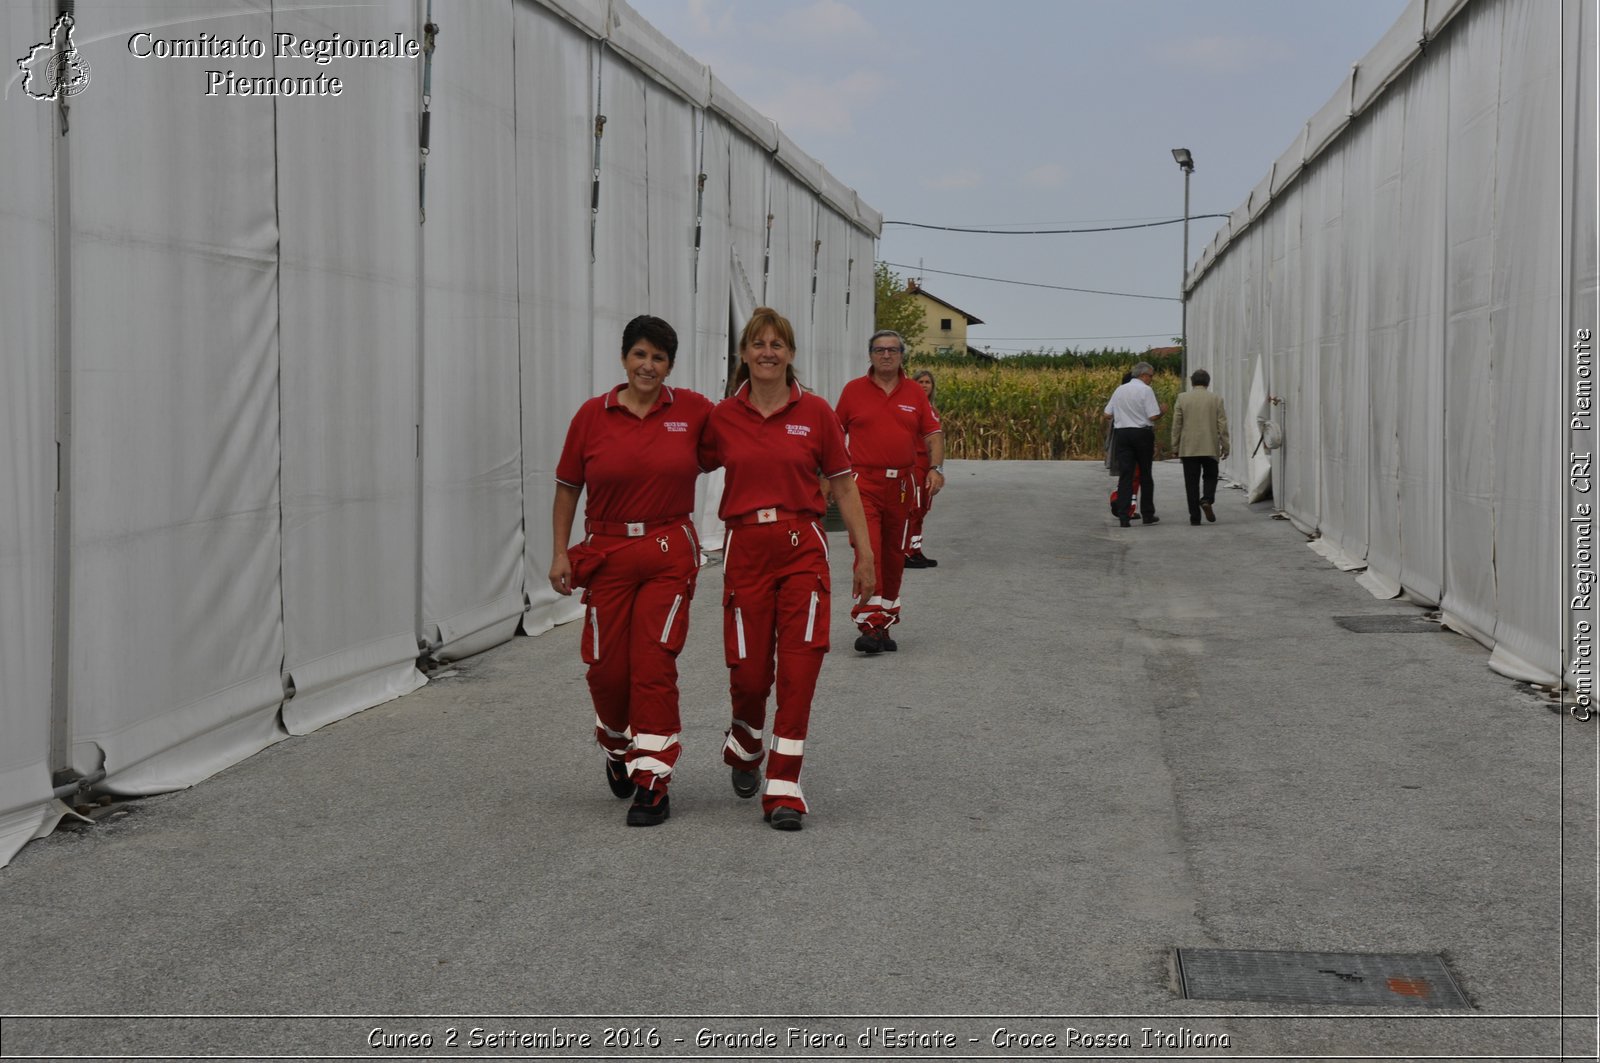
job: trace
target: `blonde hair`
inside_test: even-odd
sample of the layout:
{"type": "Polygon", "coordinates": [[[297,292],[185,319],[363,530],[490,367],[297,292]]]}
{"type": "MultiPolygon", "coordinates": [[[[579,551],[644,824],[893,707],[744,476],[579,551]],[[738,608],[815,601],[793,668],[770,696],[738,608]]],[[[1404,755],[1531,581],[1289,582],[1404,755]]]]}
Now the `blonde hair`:
{"type": "MultiPolygon", "coordinates": [[[[757,307],[740,333],[739,348],[741,353],[762,333],[770,330],[792,351],[796,350],[794,330],[790,322],[775,310],[769,307],[757,307]]],[[[735,390],[749,378],[748,364],[741,359],[730,387],[735,390]]],[[[792,385],[797,379],[791,362],[786,368],[786,382],[792,385]]]]}

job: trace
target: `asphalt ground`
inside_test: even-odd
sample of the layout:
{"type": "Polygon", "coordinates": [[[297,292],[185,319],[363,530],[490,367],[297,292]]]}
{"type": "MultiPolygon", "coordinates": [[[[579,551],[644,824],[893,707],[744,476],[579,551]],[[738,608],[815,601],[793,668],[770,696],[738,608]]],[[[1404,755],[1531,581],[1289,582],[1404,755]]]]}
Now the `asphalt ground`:
{"type": "MultiPolygon", "coordinates": [[[[718,753],[727,716],[717,564],[704,568],[681,666],[683,747],[665,825],[631,829],[604,782],[573,624],[453,664],[416,693],[267,750],[186,791],[129,803],[92,826],[67,827],[22,849],[0,882],[0,1057],[591,1058],[1595,1058],[1596,726],[1559,713],[1536,691],[1491,672],[1484,647],[1422,621],[1416,633],[1354,633],[1335,616],[1426,617],[1420,605],[1380,600],[1308,548],[1304,536],[1235,489],[1219,491],[1217,524],[1188,525],[1177,463],[1157,464],[1158,525],[1117,528],[1100,463],[949,462],[950,480],[927,523],[927,551],[940,566],[906,573],[898,653],[868,658],[849,648],[847,547],[834,535],[833,646],[818,687],[802,782],[813,811],[799,834],[769,830],[756,802],[736,799],[718,753]],[[1178,948],[1441,956],[1471,1004],[1465,1008],[1184,999],[1176,972],[1178,948]]],[[[1356,978],[1331,965],[1327,985],[1356,978]]]]}

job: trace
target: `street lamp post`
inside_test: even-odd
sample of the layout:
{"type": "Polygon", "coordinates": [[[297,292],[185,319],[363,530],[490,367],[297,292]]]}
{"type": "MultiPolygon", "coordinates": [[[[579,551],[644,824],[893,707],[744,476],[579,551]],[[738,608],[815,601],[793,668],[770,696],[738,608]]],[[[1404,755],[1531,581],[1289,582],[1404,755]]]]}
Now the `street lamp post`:
{"type": "Polygon", "coordinates": [[[1180,339],[1183,354],[1184,372],[1186,376],[1189,370],[1187,346],[1187,295],[1186,284],[1189,255],[1190,178],[1195,168],[1193,156],[1187,148],[1174,148],[1171,153],[1184,174],[1184,196],[1182,268],[1180,274],[1180,293],[1182,308],[1180,339]]]}

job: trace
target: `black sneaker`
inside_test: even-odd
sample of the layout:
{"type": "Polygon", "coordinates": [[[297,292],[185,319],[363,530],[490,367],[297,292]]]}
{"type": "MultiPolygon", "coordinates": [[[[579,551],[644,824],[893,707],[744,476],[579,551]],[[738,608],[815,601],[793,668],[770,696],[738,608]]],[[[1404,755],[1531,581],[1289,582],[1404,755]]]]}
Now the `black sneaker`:
{"type": "Polygon", "coordinates": [[[639,788],[627,813],[626,822],[627,826],[655,826],[665,821],[670,815],[669,797],[668,792],[639,788]]]}
{"type": "Polygon", "coordinates": [[[884,648],[877,632],[869,631],[863,633],[855,640],[854,649],[870,655],[880,653],[884,648]]]}
{"type": "Polygon", "coordinates": [[[630,778],[625,763],[606,758],[605,765],[607,783],[613,794],[620,799],[625,799],[633,796],[635,791],[635,785],[630,778]]]}
{"type": "Polygon", "coordinates": [[[780,806],[765,817],[773,829],[787,831],[798,831],[802,829],[803,813],[796,809],[786,806],[780,806]]]}
{"type": "Polygon", "coordinates": [[[922,563],[923,567],[930,568],[937,567],[939,563],[937,560],[927,557],[919,552],[917,556],[918,556],[922,563]]]}
{"type": "Polygon", "coordinates": [[[756,772],[734,767],[731,772],[732,786],[737,796],[743,799],[747,799],[754,796],[758,792],[760,785],[760,775],[756,772]]]}
{"type": "Polygon", "coordinates": [[[1153,515],[1149,515],[1142,518],[1142,523],[1147,525],[1152,524],[1159,523],[1160,517],[1153,515]]]}
{"type": "Polygon", "coordinates": [[[878,633],[878,639],[880,648],[885,652],[896,652],[898,648],[897,642],[890,636],[887,630],[878,633]]]}
{"type": "Polygon", "coordinates": [[[904,563],[904,568],[909,569],[922,569],[928,567],[927,560],[918,553],[907,554],[904,563]]]}

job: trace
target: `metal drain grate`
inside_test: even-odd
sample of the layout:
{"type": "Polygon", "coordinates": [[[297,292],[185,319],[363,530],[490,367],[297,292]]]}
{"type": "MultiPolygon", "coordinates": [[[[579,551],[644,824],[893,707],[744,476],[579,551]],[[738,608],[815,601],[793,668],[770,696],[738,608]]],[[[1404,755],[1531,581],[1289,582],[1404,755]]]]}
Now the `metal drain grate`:
{"type": "Polygon", "coordinates": [[[1355,633],[1437,633],[1444,630],[1440,624],[1423,618],[1381,614],[1376,615],[1336,616],[1332,619],[1340,626],[1355,633]]]}
{"type": "Polygon", "coordinates": [[[1195,999],[1421,1008],[1471,1008],[1441,957],[1427,954],[1381,954],[1201,949],[1177,949],[1178,965],[1183,997],[1195,999]]]}

